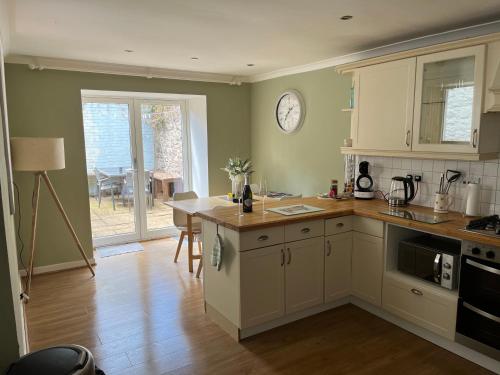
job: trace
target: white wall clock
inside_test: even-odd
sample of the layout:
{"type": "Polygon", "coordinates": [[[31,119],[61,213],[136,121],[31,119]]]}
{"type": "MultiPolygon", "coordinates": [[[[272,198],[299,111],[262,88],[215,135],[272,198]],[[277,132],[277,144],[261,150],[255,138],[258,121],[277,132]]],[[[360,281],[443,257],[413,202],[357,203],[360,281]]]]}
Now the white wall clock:
{"type": "Polygon", "coordinates": [[[275,112],[277,123],[280,130],[287,134],[290,134],[298,131],[301,127],[303,123],[305,115],[305,106],[304,101],[300,93],[295,90],[288,90],[280,95],[277,101],[275,112]]]}

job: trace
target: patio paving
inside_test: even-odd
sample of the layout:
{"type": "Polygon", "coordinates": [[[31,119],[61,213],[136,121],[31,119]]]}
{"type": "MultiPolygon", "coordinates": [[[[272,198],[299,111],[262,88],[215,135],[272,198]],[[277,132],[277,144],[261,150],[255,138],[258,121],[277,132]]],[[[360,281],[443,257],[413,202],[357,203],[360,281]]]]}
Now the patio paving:
{"type": "MultiPolygon", "coordinates": [[[[92,231],[92,237],[94,238],[130,233],[134,232],[134,211],[132,206],[130,209],[122,203],[121,199],[115,199],[115,203],[116,210],[113,210],[111,197],[107,196],[102,198],[101,207],[98,206],[98,202],[94,197],[90,197],[90,207],[92,231]]],[[[164,204],[161,199],[155,199],[153,208],[147,210],[147,217],[148,229],[158,229],[173,226],[173,218],[172,209],[164,204]]]]}

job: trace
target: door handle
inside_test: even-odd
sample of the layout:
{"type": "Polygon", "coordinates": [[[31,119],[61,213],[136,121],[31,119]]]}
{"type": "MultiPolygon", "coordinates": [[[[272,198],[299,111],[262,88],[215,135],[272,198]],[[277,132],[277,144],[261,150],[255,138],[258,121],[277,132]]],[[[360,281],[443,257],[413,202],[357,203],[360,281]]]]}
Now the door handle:
{"type": "Polygon", "coordinates": [[[332,247],[331,249],[331,244],[330,240],[327,240],[327,251],[326,255],[329,256],[331,255],[332,247]]]}
{"type": "Polygon", "coordinates": [[[423,295],[423,292],[417,289],[413,288],[412,287],[411,292],[416,295],[421,296],[423,295]]]}
{"type": "Polygon", "coordinates": [[[440,277],[440,268],[441,258],[441,254],[436,254],[433,265],[434,280],[436,283],[440,283],[441,282],[440,277]]]}
{"type": "Polygon", "coordinates": [[[477,140],[478,130],[476,129],[474,129],[473,134],[472,140],[472,144],[473,148],[477,148],[477,140]]]}
{"type": "Polygon", "coordinates": [[[411,146],[410,145],[410,136],[411,132],[409,129],[406,134],[406,137],[405,142],[407,147],[411,146]]]}
{"type": "Polygon", "coordinates": [[[288,255],[288,259],[287,264],[289,265],[291,263],[292,257],[291,253],[290,248],[287,248],[288,255]]]}
{"type": "Polygon", "coordinates": [[[284,266],[285,260],[285,255],[283,247],[281,250],[281,266],[284,266]]]}
{"type": "Polygon", "coordinates": [[[305,234],[309,233],[310,232],[310,228],[306,227],[306,228],[301,229],[301,232],[305,234]]]}
{"type": "Polygon", "coordinates": [[[500,275],[500,269],[496,269],[496,268],[485,265],[482,264],[469,259],[468,260],[467,258],[466,263],[476,268],[478,268],[485,271],[499,275],[500,275]]]}
{"type": "Polygon", "coordinates": [[[484,317],[494,321],[498,323],[500,323],[500,317],[498,317],[494,315],[484,311],[467,303],[468,302],[463,302],[463,307],[468,309],[484,317]]]}

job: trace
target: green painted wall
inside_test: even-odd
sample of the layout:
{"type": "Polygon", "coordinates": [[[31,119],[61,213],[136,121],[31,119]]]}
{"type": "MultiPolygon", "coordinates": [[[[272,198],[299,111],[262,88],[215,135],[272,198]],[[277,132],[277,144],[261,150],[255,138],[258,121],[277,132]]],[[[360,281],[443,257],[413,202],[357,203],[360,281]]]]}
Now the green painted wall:
{"type": "Polygon", "coordinates": [[[339,149],[343,142],[349,135],[350,114],[339,110],[348,106],[350,86],[350,77],[338,75],[332,67],[320,70],[287,76],[251,84],[251,155],[256,172],[253,181],[258,183],[261,175],[266,176],[270,189],[294,193],[301,193],[305,196],[328,191],[330,180],[335,177],[343,185],[343,159],[339,149]],[[290,135],[283,134],[277,127],[274,113],[276,102],[280,94],[287,89],[296,89],[303,95],[306,107],[306,117],[302,128],[298,133],[290,135]]]}
{"type": "MultiPolygon", "coordinates": [[[[211,194],[222,194],[230,189],[227,177],[219,168],[225,165],[228,157],[235,155],[248,156],[250,152],[249,85],[233,86],[226,84],[171,80],[52,70],[32,71],[26,65],[6,64],[6,76],[7,98],[11,136],[32,136],[65,137],[66,167],[63,171],[48,172],[88,255],[92,256],[90,221],[80,94],[80,89],[193,94],[207,95],[209,189],[211,194]]],[[[45,187],[42,187],[37,252],[34,266],[40,266],[80,260],[77,250],[45,187]]],[[[22,233],[25,244],[29,243],[31,223],[31,208],[30,204],[34,177],[28,173],[15,173],[15,180],[20,187],[22,207],[22,233]]]]}

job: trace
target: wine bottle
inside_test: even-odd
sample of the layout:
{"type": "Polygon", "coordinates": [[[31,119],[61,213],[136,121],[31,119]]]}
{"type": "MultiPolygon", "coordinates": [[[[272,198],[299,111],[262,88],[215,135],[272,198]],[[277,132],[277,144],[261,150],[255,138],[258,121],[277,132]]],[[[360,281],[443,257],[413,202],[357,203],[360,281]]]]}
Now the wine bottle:
{"type": "Polygon", "coordinates": [[[248,175],[245,175],[245,181],[242,195],[243,211],[243,212],[247,213],[252,212],[253,196],[249,183],[248,175]]]}

